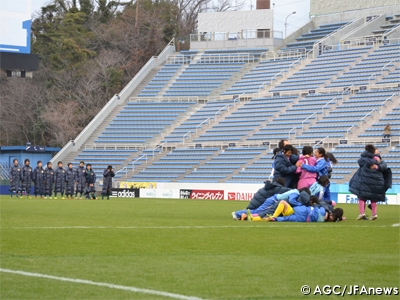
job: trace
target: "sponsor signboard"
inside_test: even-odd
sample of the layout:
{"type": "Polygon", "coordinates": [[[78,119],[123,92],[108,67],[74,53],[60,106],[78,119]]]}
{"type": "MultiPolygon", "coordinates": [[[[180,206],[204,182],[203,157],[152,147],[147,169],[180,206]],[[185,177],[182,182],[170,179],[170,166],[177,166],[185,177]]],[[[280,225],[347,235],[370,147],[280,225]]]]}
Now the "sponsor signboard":
{"type": "Polygon", "coordinates": [[[116,188],[112,188],[111,191],[111,197],[126,198],[138,198],[139,196],[139,189],[132,189],[116,188]]]}
{"type": "Polygon", "coordinates": [[[157,188],[157,183],[155,182],[130,182],[122,181],[120,182],[119,183],[119,188],[129,189],[134,188],[135,188],[142,189],[140,188],[150,189],[157,188]]]}
{"type": "Polygon", "coordinates": [[[222,190],[193,190],[181,189],[179,193],[180,198],[189,199],[195,199],[214,200],[223,200],[224,198],[224,191],[222,190]]]}
{"type": "Polygon", "coordinates": [[[140,189],[139,195],[140,193],[140,198],[180,198],[179,195],[180,190],[178,189],[140,189]]]}
{"type": "MultiPolygon", "coordinates": [[[[338,203],[342,203],[357,204],[358,202],[358,198],[356,195],[344,193],[338,193],[338,203]]],[[[379,204],[394,205],[398,204],[397,201],[397,194],[386,194],[386,201],[384,202],[378,202],[379,204]]]]}
{"type": "Polygon", "coordinates": [[[230,200],[246,201],[250,201],[254,196],[255,193],[253,192],[228,191],[226,194],[225,199],[230,200]]]}

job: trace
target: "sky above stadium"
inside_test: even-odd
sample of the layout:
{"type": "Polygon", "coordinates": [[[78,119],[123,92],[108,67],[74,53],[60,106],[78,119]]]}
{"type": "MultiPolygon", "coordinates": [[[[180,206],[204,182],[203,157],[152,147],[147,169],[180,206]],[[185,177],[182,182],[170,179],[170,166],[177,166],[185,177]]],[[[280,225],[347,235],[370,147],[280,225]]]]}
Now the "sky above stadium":
{"type": "MultiPolygon", "coordinates": [[[[303,25],[309,20],[310,6],[310,0],[271,0],[271,5],[274,9],[274,30],[284,32],[285,28],[284,24],[287,16],[294,11],[296,11],[296,14],[292,15],[288,18],[287,35],[299,28],[303,25]]],[[[32,0],[32,14],[35,14],[35,12],[39,12],[41,7],[50,2],[47,0],[32,0]]],[[[256,0],[245,0],[246,4],[243,10],[255,9],[256,4],[256,0]]]]}

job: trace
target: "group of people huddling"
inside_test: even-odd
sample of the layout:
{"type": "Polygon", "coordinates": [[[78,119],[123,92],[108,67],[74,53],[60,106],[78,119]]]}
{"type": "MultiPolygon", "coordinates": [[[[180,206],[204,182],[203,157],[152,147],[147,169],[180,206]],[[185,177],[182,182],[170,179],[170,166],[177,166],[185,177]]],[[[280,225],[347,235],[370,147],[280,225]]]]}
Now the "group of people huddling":
{"type": "MultiPolygon", "coordinates": [[[[41,160],[37,162],[37,166],[33,169],[30,165],[30,160],[25,158],[24,166],[20,167],[17,159],[13,159],[13,165],[10,169],[10,197],[14,196],[19,197],[24,194],[30,199],[31,186],[33,182],[34,186],[34,194],[35,198],[39,197],[44,198],[48,197],[52,199],[53,193],[56,200],[59,193],[62,199],[65,199],[64,195],[68,198],[72,199],[77,198],[79,192],[79,199],[83,199],[83,195],[87,199],[97,199],[95,186],[96,180],[96,175],[89,163],[85,165],[82,160],[77,168],[73,168],[72,163],[69,163],[67,169],[63,168],[63,164],[60,160],[56,169],[52,169],[52,163],[48,162],[46,168],[43,168],[41,160]]],[[[111,193],[112,183],[112,179],[115,175],[111,165],[103,172],[103,177],[102,200],[106,196],[108,200],[111,193]]]]}
{"type": "MultiPolygon", "coordinates": [[[[333,154],[329,153],[321,147],[314,150],[310,145],[302,148],[302,155],[298,155],[298,150],[286,140],[281,140],[278,148],[274,149],[272,177],[272,182],[266,181],[265,186],[256,193],[246,209],[232,212],[233,220],[292,222],[336,222],[344,220],[343,209],[335,208],[336,204],[330,197],[330,180],[332,169],[332,164],[338,163],[333,154]]],[[[377,220],[376,203],[380,201],[385,201],[386,190],[391,186],[391,176],[384,174],[387,170],[386,163],[381,159],[379,151],[372,145],[367,145],[358,162],[360,167],[350,181],[350,192],[358,196],[360,213],[357,220],[368,220],[365,213],[366,199],[371,201],[370,207],[372,211],[372,215],[369,220],[377,220]]]]}

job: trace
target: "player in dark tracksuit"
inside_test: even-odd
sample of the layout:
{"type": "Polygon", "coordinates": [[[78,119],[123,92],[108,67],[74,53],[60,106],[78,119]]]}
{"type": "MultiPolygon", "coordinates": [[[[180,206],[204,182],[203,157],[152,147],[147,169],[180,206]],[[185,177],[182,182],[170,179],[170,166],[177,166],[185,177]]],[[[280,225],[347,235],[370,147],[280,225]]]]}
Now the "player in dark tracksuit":
{"type": "Polygon", "coordinates": [[[25,193],[27,196],[27,198],[31,198],[30,195],[32,180],[33,170],[31,166],[30,165],[30,160],[25,158],[24,165],[22,168],[22,193],[25,193]]]}
{"type": "Polygon", "coordinates": [[[80,194],[80,199],[82,199],[82,196],[85,191],[86,183],[85,170],[83,161],[80,161],[80,163],[78,167],[76,168],[75,173],[75,177],[74,179],[76,183],[75,197],[76,199],[79,191],[80,194]]]}
{"type": "Polygon", "coordinates": [[[47,163],[47,167],[44,172],[44,193],[46,200],[48,195],[51,200],[52,198],[53,187],[54,181],[54,169],[52,168],[52,164],[53,163],[49,162],[47,163]]]}
{"type": "Polygon", "coordinates": [[[96,193],[95,188],[96,176],[94,172],[91,168],[91,164],[87,164],[86,167],[85,175],[86,181],[86,199],[92,198],[92,199],[96,200],[96,193]]]}
{"type": "Polygon", "coordinates": [[[66,172],[65,180],[66,182],[66,189],[65,193],[68,200],[69,196],[72,200],[73,199],[75,183],[75,171],[73,168],[73,167],[72,163],[69,163],[66,172]]]}
{"type": "Polygon", "coordinates": [[[37,162],[37,166],[34,170],[32,175],[32,179],[34,184],[34,191],[35,197],[36,199],[38,195],[42,198],[43,198],[44,192],[44,170],[42,166],[42,162],[40,161],[37,162]]]}
{"type": "Polygon", "coordinates": [[[65,182],[66,172],[61,161],[58,162],[58,167],[54,172],[54,187],[55,199],[57,199],[57,193],[61,193],[61,199],[65,199],[64,196],[65,186],[65,182]]]}
{"type": "Polygon", "coordinates": [[[16,159],[13,160],[13,165],[10,169],[10,186],[9,190],[10,194],[10,198],[12,198],[14,191],[16,194],[17,199],[21,194],[20,188],[20,184],[22,176],[22,169],[18,164],[18,160],[16,159]]]}
{"type": "Polygon", "coordinates": [[[107,200],[109,200],[109,197],[111,193],[112,185],[112,179],[115,175],[111,165],[109,165],[105,171],[103,173],[103,178],[102,197],[102,201],[104,198],[104,196],[107,196],[107,200]]]}

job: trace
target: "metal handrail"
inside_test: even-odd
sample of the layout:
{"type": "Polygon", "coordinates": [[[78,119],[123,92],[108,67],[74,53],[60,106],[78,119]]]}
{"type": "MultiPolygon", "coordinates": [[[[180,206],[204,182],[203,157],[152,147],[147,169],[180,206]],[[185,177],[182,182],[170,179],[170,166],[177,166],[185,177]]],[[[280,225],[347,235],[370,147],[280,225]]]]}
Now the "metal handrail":
{"type": "Polygon", "coordinates": [[[146,165],[147,163],[147,159],[148,161],[147,156],[149,155],[145,154],[142,154],[141,156],[132,162],[132,171],[134,171],[134,164],[138,161],[145,157],[146,159],[146,165]]]}
{"type": "Polygon", "coordinates": [[[197,130],[200,129],[197,127],[202,127],[200,126],[206,122],[209,123],[210,122],[210,118],[207,118],[207,119],[203,121],[199,124],[196,126],[196,132],[197,134],[197,130]]]}
{"type": "Polygon", "coordinates": [[[318,113],[316,112],[312,114],[308,117],[302,121],[302,131],[304,129],[304,125],[305,121],[306,121],[314,115],[318,113]]]}
{"type": "Polygon", "coordinates": [[[322,145],[324,140],[327,140],[325,139],[329,138],[329,136],[326,136],[326,137],[319,141],[319,142],[312,146],[314,149],[315,146],[322,145]]]}
{"type": "Polygon", "coordinates": [[[114,173],[115,175],[119,173],[124,170],[125,170],[125,174],[127,177],[128,171],[128,167],[127,166],[123,167],[123,168],[119,170],[114,173]]]}
{"type": "Polygon", "coordinates": [[[381,72],[383,72],[386,67],[387,66],[392,63],[396,61],[395,60],[391,60],[391,61],[387,63],[381,68],[381,72]]]}
{"type": "Polygon", "coordinates": [[[189,131],[183,135],[182,138],[182,144],[185,144],[185,140],[186,136],[189,136],[190,139],[192,133],[193,132],[189,131]]]}
{"type": "Polygon", "coordinates": [[[293,65],[297,63],[297,62],[302,60],[303,59],[299,58],[298,59],[291,63],[287,68],[287,69],[282,70],[276,74],[268,81],[266,81],[259,86],[259,90],[263,89],[269,81],[269,85],[272,86],[272,84],[275,78],[281,74],[283,75],[286,71],[291,69],[293,66],[293,65]]]}
{"type": "Polygon", "coordinates": [[[327,106],[334,101],[338,99],[337,98],[336,96],[335,98],[326,103],[322,108],[322,114],[324,114],[324,110],[326,106],[327,106]]]}
{"type": "Polygon", "coordinates": [[[214,115],[214,120],[216,120],[219,112],[223,110],[223,109],[227,107],[227,111],[229,111],[229,109],[230,105],[228,104],[226,104],[226,105],[217,111],[214,115]]]}
{"type": "Polygon", "coordinates": [[[371,74],[368,78],[368,82],[370,86],[371,84],[371,78],[374,78],[372,77],[377,75],[377,73],[375,73],[371,74]]]}
{"type": "Polygon", "coordinates": [[[153,156],[153,161],[154,159],[154,154],[155,150],[159,149],[157,148],[162,148],[165,143],[166,145],[167,141],[164,141],[164,142],[158,145],[154,148],[153,148],[152,152],[153,156]]]}
{"type": "Polygon", "coordinates": [[[381,102],[380,106],[382,110],[382,105],[383,107],[385,103],[393,98],[396,94],[392,94],[392,95],[382,102],[381,102]]]}
{"type": "Polygon", "coordinates": [[[295,138],[297,134],[297,129],[298,128],[294,127],[288,132],[289,141],[290,139],[290,135],[293,130],[295,134],[295,138]]]}
{"type": "Polygon", "coordinates": [[[253,62],[254,64],[255,59],[254,55],[252,55],[249,53],[234,53],[230,54],[210,54],[202,55],[199,61],[196,62],[196,64],[213,63],[219,63],[228,61],[229,62],[253,62]]]}
{"type": "Polygon", "coordinates": [[[346,140],[348,137],[349,131],[354,127],[357,125],[353,125],[347,129],[346,132],[346,140]]]}

